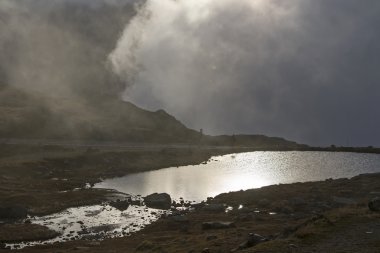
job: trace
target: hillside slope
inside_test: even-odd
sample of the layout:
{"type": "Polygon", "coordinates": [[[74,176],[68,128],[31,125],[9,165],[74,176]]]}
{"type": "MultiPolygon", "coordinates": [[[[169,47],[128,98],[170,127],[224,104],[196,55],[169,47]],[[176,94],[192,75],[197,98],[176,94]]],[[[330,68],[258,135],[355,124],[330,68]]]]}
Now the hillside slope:
{"type": "Polygon", "coordinates": [[[187,128],[180,122],[162,110],[155,112],[151,112],[143,110],[130,103],[117,100],[103,100],[96,105],[76,102],[75,100],[40,97],[29,95],[19,90],[9,88],[0,90],[0,138],[66,139],[108,141],[154,142],[186,142],[199,135],[196,131],[191,130],[187,128]]]}

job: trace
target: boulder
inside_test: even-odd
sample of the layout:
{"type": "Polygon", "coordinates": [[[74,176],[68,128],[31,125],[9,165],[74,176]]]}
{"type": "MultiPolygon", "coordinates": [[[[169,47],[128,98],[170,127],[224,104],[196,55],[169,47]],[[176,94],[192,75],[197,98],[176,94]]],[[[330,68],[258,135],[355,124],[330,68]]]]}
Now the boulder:
{"type": "Polygon", "coordinates": [[[226,229],[235,227],[235,224],[232,222],[228,222],[214,221],[212,222],[203,222],[202,224],[202,228],[203,230],[214,229],[226,229]]]}
{"type": "Polygon", "coordinates": [[[27,216],[27,209],[23,207],[19,206],[15,206],[11,207],[0,207],[0,219],[7,220],[21,219],[25,219],[27,216]]]}
{"type": "Polygon", "coordinates": [[[165,210],[170,209],[172,201],[170,195],[166,193],[156,193],[149,195],[144,198],[145,205],[151,208],[161,209],[165,210]]]}
{"type": "Polygon", "coordinates": [[[369,201],[368,206],[371,211],[378,211],[376,212],[380,211],[380,198],[378,197],[376,197],[369,201]]]}
{"type": "Polygon", "coordinates": [[[128,200],[115,200],[117,201],[112,201],[108,204],[111,206],[121,211],[123,211],[127,210],[130,204],[128,200]]]}

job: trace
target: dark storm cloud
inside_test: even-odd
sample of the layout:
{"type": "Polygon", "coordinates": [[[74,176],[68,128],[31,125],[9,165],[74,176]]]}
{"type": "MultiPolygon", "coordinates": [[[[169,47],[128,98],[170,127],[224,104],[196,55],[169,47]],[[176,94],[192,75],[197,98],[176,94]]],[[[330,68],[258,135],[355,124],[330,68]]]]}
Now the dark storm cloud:
{"type": "Polygon", "coordinates": [[[380,33],[377,28],[380,23],[380,2],[373,0],[362,2],[351,0],[291,0],[287,1],[269,0],[237,1],[227,0],[217,1],[207,0],[194,2],[189,0],[176,1],[166,0],[151,0],[127,27],[116,48],[110,56],[115,72],[127,81],[126,99],[150,109],[164,108],[191,127],[204,129],[209,133],[261,133],[285,137],[302,142],[317,145],[328,145],[333,143],[341,145],[380,145],[380,102],[379,68],[380,64],[380,33]]]}

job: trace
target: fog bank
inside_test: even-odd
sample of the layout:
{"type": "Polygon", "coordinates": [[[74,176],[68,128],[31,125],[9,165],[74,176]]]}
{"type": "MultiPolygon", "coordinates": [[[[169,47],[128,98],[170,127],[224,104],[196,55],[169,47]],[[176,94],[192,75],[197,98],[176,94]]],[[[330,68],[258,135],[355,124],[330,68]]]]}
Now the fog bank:
{"type": "Polygon", "coordinates": [[[233,133],[261,133],[269,135],[281,136],[301,142],[316,145],[380,145],[380,117],[379,100],[380,94],[379,73],[380,34],[377,28],[380,21],[380,2],[373,0],[363,3],[353,0],[291,0],[287,1],[269,0],[221,0],[217,1],[209,0],[196,1],[190,0],[149,0],[140,9],[138,14],[127,25],[115,48],[109,56],[113,69],[125,83],[124,99],[148,109],[163,108],[191,127],[204,129],[208,134],[233,133]]]}

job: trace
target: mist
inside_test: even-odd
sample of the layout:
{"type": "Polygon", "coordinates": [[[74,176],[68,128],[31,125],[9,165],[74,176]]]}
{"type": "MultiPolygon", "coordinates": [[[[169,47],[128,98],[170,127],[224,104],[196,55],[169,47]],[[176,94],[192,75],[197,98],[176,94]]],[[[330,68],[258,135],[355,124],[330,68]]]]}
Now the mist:
{"type": "Polygon", "coordinates": [[[318,0],[296,0],[282,1],[272,0],[236,1],[148,0],[139,10],[137,15],[127,24],[115,48],[108,57],[113,70],[125,84],[123,99],[152,110],[162,108],[181,120],[188,126],[196,129],[203,128],[207,134],[258,133],[284,137],[303,143],[315,145],[380,145],[379,75],[380,34],[377,28],[380,21],[380,3],[374,0],[363,3],[353,0],[318,0]]]}
{"type": "Polygon", "coordinates": [[[1,33],[0,44],[0,57],[3,79],[2,83],[16,87],[25,91],[49,96],[70,97],[89,97],[103,93],[110,93],[114,95],[119,92],[115,81],[105,67],[107,55],[112,48],[123,25],[129,20],[128,14],[134,10],[127,2],[113,0],[101,1],[79,1],[67,0],[63,1],[29,0],[11,1],[5,0],[0,2],[0,29],[1,33]]]}
{"type": "Polygon", "coordinates": [[[134,1],[108,0],[83,1],[71,0],[1,0],[0,6],[0,132],[3,136],[12,137],[28,136],[32,137],[39,136],[54,132],[49,138],[64,135],[69,131],[74,135],[81,137],[81,129],[85,128],[90,129],[98,127],[94,122],[105,118],[99,108],[100,102],[104,103],[113,100],[118,100],[124,87],[117,77],[107,67],[107,56],[113,48],[125,24],[135,13],[134,1]]]}

